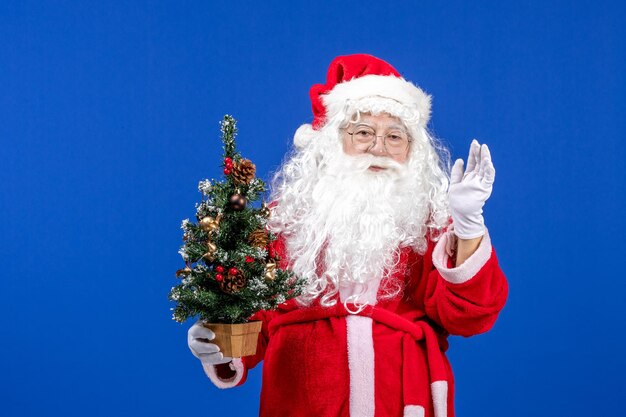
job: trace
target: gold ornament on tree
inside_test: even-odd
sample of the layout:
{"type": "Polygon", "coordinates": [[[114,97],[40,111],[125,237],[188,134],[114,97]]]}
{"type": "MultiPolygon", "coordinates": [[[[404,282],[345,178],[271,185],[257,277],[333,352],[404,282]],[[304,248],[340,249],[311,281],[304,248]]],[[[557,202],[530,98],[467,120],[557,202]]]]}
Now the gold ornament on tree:
{"type": "Polygon", "coordinates": [[[215,253],[217,250],[217,245],[210,241],[206,241],[207,247],[207,252],[201,257],[205,260],[209,262],[213,262],[215,259],[215,253]]]}
{"type": "Polygon", "coordinates": [[[266,219],[270,217],[271,213],[270,209],[269,208],[265,202],[263,202],[259,214],[266,219]]]}
{"type": "Polygon", "coordinates": [[[176,277],[184,276],[188,276],[192,271],[192,270],[187,264],[185,267],[176,271],[176,277]]]}
{"type": "Polygon", "coordinates": [[[205,217],[200,220],[199,224],[202,230],[206,232],[213,232],[218,230],[219,228],[219,224],[221,220],[221,214],[214,218],[207,216],[205,217]]]}
{"type": "Polygon", "coordinates": [[[265,279],[269,281],[273,281],[275,279],[276,275],[276,268],[277,266],[275,262],[270,262],[266,264],[265,269],[265,279]]]}
{"type": "Polygon", "coordinates": [[[242,159],[234,162],[231,177],[234,183],[242,185],[248,184],[254,179],[256,168],[254,164],[250,160],[242,159]]]}

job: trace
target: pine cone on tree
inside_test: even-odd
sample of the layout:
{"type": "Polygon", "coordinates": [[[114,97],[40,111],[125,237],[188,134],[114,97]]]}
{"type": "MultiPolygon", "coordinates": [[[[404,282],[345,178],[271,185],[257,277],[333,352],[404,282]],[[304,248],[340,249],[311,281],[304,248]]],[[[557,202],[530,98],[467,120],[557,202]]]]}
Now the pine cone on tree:
{"type": "Polygon", "coordinates": [[[246,279],[243,273],[239,270],[234,274],[229,274],[223,278],[223,280],[219,282],[220,289],[226,293],[234,293],[240,290],[246,286],[246,279]]]}
{"type": "Polygon", "coordinates": [[[262,229],[257,229],[251,233],[248,237],[248,241],[252,247],[264,248],[268,243],[269,239],[268,235],[266,231],[262,229]]]}
{"type": "Polygon", "coordinates": [[[234,162],[232,171],[231,176],[232,180],[237,184],[249,184],[255,176],[256,167],[250,160],[246,159],[241,159],[241,160],[234,162]]]}

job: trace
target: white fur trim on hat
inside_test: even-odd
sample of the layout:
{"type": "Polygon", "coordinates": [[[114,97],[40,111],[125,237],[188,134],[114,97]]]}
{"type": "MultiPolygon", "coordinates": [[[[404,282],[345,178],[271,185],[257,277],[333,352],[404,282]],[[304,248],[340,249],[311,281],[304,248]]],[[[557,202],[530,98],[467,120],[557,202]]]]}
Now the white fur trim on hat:
{"type": "Polygon", "coordinates": [[[326,119],[329,120],[342,111],[348,100],[359,100],[368,97],[380,97],[392,99],[419,113],[419,125],[425,127],[430,118],[431,108],[431,97],[418,87],[402,78],[391,75],[387,76],[375,75],[367,75],[337,84],[331,91],[321,97],[326,110],[326,119]]]}

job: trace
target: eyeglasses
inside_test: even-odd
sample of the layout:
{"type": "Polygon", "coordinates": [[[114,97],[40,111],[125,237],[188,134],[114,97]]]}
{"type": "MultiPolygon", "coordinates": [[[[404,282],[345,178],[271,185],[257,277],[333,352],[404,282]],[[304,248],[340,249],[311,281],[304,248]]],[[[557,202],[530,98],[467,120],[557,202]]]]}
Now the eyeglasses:
{"type": "Polygon", "coordinates": [[[376,135],[376,131],[370,125],[360,124],[354,127],[352,132],[345,131],[351,136],[352,143],[355,149],[365,152],[369,151],[375,145],[377,137],[382,137],[385,150],[391,155],[399,155],[404,153],[408,148],[411,139],[406,131],[399,129],[392,129],[388,131],[382,136],[376,135]]]}

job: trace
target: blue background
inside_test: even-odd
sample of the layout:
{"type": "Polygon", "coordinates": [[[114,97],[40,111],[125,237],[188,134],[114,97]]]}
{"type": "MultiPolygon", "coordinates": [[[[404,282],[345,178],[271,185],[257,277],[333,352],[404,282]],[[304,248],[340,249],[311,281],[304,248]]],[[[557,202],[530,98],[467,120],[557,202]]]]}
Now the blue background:
{"type": "Polygon", "coordinates": [[[485,218],[510,287],[510,298],[492,332],[472,338],[452,337],[449,353],[457,379],[456,408],[458,416],[623,416],[625,359],[624,320],[624,143],[626,99],[626,9],[620,2],[540,1],[508,2],[315,2],[187,2],[3,1],[0,5],[0,196],[1,293],[0,332],[0,414],[10,416],[211,415],[256,416],[262,369],[253,370],[245,386],[224,392],[212,386],[186,345],[186,332],[191,322],[182,325],[171,321],[167,294],[182,263],[177,251],[181,242],[180,220],[194,215],[198,180],[220,176],[219,121],[226,112],[239,119],[239,149],[256,163],[265,180],[279,165],[297,126],[312,119],[307,89],[324,78],[327,66],[335,55],[364,52],[380,56],[434,96],[432,128],[457,157],[465,158],[472,137],[489,144],[497,172],[494,192],[485,209],[485,218]]]}

